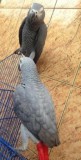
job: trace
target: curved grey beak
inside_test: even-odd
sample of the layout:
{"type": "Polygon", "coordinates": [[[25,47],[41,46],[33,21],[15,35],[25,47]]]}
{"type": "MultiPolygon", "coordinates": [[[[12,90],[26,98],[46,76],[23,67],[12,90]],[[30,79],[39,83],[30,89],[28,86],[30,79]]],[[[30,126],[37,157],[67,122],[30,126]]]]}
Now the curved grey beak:
{"type": "Polygon", "coordinates": [[[20,64],[18,66],[18,70],[21,71],[20,64]]]}

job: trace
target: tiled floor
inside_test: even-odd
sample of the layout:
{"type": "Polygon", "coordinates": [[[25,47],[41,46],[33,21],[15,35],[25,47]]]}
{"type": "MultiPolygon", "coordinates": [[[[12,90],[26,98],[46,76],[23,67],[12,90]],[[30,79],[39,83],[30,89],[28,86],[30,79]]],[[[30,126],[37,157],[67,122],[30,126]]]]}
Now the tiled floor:
{"type": "MultiPolygon", "coordinates": [[[[81,160],[81,77],[81,63],[80,65],[81,59],[81,17],[81,4],[79,0],[74,0],[70,1],[66,0],[61,0],[63,1],[58,0],[57,7],[60,9],[56,9],[53,16],[48,30],[48,34],[44,50],[39,61],[37,65],[40,76],[42,81],[46,86],[49,90],[55,104],[56,114],[59,131],[59,134],[61,142],[60,146],[51,150],[50,156],[50,160],[81,160]],[[71,9],[62,9],[69,7],[71,9]]],[[[2,25],[0,25],[0,58],[1,60],[12,53],[18,46],[18,30],[22,20],[27,13],[27,11],[25,8],[29,7],[33,0],[29,1],[23,0],[22,3],[19,3],[19,0],[17,1],[15,0],[13,5],[10,0],[3,0],[2,6],[5,9],[0,9],[0,21],[2,25]],[[19,9],[23,6],[23,9],[19,9]]],[[[40,0],[36,2],[42,2],[45,7],[50,8],[54,5],[52,1],[48,0],[40,0]]],[[[53,9],[46,9],[46,17],[45,21],[48,23],[53,9]]],[[[36,156],[28,150],[25,154],[29,157],[31,157],[36,160],[36,156]]],[[[30,141],[30,148],[36,150],[35,146],[30,141]]]]}
{"type": "Polygon", "coordinates": [[[65,160],[69,160],[67,159],[74,160],[80,160],[81,158],[81,106],[80,108],[81,104],[81,97],[80,99],[81,94],[81,90],[79,89],[74,89],[73,88],[72,93],[68,101],[67,107],[64,117],[63,115],[63,120],[62,125],[61,125],[59,130],[61,142],[63,143],[57,148],[58,149],[52,150],[51,157],[51,159],[53,159],[52,157],[54,153],[54,155],[56,160],[61,160],[59,159],[65,160]]]}

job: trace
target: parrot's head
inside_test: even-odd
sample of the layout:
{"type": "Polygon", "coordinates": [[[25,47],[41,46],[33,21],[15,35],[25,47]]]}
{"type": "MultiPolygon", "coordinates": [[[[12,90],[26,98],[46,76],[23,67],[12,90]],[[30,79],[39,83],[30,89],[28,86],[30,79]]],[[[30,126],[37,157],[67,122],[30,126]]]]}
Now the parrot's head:
{"type": "Polygon", "coordinates": [[[36,70],[36,66],[34,62],[30,57],[26,57],[23,55],[20,59],[20,61],[18,67],[19,71],[24,72],[31,71],[32,70],[36,70]]]}
{"type": "Polygon", "coordinates": [[[36,82],[39,81],[39,77],[36,65],[33,60],[32,58],[23,56],[23,57],[20,58],[19,69],[21,72],[21,79],[22,83],[26,84],[32,81],[34,82],[35,80],[36,82]]]}
{"type": "Polygon", "coordinates": [[[44,7],[40,4],[36,3],[35,4],[34,2],[29,10],[28,15],[29,21],[33,24],[37,24],[35,23],[39,24],[43,22],[44,21],[45,13],[44,7]]]}

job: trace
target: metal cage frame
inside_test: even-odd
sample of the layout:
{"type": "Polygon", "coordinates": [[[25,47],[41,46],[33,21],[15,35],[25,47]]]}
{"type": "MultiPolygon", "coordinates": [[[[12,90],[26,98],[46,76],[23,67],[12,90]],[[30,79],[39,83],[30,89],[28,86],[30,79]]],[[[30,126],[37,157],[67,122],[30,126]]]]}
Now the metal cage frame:
{"type": "Polygon", "coordinates": [[[16,116],[13,109],[13,97],[12,99],[13,92],[17,84],[19,79],[19,75],[17,67],[18,61],[20,57],[20,56],[12,54],[13,55],[11,55],[0,62],[0,160],[27,160],[23,156],[18,153],[17,152],[14,148],[15,148],[19,139],[20,134],[19,130],[21,122],[20,121],[16,116]]]}

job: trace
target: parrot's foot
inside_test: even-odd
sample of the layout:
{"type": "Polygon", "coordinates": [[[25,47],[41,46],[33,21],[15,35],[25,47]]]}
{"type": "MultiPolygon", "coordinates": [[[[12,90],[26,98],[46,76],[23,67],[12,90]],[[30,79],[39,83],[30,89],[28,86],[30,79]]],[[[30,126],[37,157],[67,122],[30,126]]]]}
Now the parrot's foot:
{"type": "Polygon", "coordinates": [[[20,50],[20,48],[19,48],[13,53],[16,54],[21,55],[22,54],[20,50]]]}
{"type": "Polygon", "coordinates": [[[23,54],[21,48],[19,48],[13,53],[20,55],[22,55],[23,54]]]}
{"type": "Polygon", "coordinates": [[[22,55],[23,54],[19,49],[18,54],[18,55],[22,55]]]}

